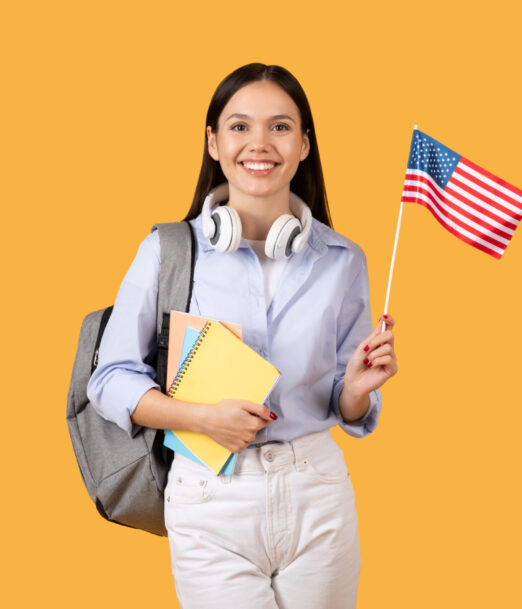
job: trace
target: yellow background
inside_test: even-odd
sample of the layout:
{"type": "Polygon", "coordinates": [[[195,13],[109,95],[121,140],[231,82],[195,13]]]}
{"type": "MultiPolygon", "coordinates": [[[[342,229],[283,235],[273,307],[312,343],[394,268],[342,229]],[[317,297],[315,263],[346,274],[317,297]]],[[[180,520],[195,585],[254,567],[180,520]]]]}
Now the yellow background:
{"type": "MultiPolygon", "coordinates": [[[[375,2],[371,3],[241,2],[17,2],[3,4],[0,37],[2,63],[1,166],[3,295],[2,508],[3,601],[6,607],[176,606],[167,540],[104,522],[85,492],[70,444],[65,418],[66,395],[81,322],[86,313],[110,305],[140,243],[154,222],[180,220],[192,199],[203,151],[204,119],[211,96],[222,77],[251,60],[283,65],[295,74],[307,93],[312,108],[335,229],[362,245],[368,257],[374,320],[382,313],[401,191],[413,125],[511,183],[521,187],[520,12],[516,2],[375,2]]],[[[333,431],[344,450],[356,491],[363,561],[358,608],[521,607],[520,572],[520,381],[522,228],[515,235],[500,262],[462,242],[441,227],[426,209],[411,204],[405,208],[389,310],[395,316],[399,373],[383,388],[384,406],[377,432],[361,441],[333,431]]]]}

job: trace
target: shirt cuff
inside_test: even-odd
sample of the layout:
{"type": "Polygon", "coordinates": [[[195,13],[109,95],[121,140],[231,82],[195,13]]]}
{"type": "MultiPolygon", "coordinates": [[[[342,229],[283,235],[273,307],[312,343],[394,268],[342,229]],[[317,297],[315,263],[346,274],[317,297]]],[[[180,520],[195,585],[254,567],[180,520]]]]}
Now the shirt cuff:
{"type": "Polygon", "coordinates": [[[145,378],[139,385],[139,390],[137,386],[135,389],[136,393],[134,394],[139,396],[132,408],[127,410],[128,414],[128,425],[126,425],[125,429],[131,438],[135,437],[137,433],[141,430],[143,426],[134,423],[130,418],[144,394],[151,389],[155,388],[156,389],[161,390],[159,385],[156,382],[149,378],[145,378]]]}
{"type": "Polygon", "coordinates": [[[382,393],[377,389],[369,393],[370,400],[370,404],[365,414],[359,419],[352,422],[348,422],[344,420],[340,412],[339,405],[339,397],[345,384],[341,380],[334,388],[332,396],[332,404],[333,410],[338,420],[338,424],[345,432],[354,437],[358,438],[362,438],[370,434],[376,429],[382,405],[382,393]]]}
{"type": "MultiPolygon", "coordinates": [[[[97,399],[91,399],[91,403],[100,416],[115,423],[123,429],[133,439],[143,426],[135,424],[130,418],[142,397],[148,391],[153,388],[160,389],[160,386],[152,379],[145,374],[133,373],[126,373],[121,370],[120,375],[125,377],[123,381],[119,383],[115,382],[112,387],[110,382],[102,389],[102,396],[96,396],[97,399]],[[114,404],[121,404],[117,411],[112,409],[110,411],[101,405],[114,404]],[[121,386],[125,386],[125,391],[121,391],[121,386]]],[[[116,371],[115,376],[120,376],[116,371]]]]}

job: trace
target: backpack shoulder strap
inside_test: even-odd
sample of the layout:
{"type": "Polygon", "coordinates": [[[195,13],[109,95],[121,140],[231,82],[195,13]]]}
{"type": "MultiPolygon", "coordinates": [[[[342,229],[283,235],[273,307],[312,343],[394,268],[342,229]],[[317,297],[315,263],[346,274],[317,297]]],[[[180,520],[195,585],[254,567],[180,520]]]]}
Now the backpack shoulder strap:
{"type": "Polygon", "coordinates": [[[160,240],[161,260],[158,296],[157,325],[157,341],[156,378],[164,394],[167,390],[166,382],[168,355],[168,347],[171,310],[188,311],[190,306],[195,258],[195,239],[190,222],[183,221],[173,223],[155,224],[151,231],[158,230],[160,240]]]}
{"type": "Polygon", "coordinates": [[[161,332],[163,321],[163,315],[173,310],[188,311],[191,297],[195,254],[195,240],[192,228],[188,221],[155,224],[150,231],[158,230],[160,239],[161,257],[160,277],[159,281],[158,302],[157,331],[159,336],[161,332]]]}

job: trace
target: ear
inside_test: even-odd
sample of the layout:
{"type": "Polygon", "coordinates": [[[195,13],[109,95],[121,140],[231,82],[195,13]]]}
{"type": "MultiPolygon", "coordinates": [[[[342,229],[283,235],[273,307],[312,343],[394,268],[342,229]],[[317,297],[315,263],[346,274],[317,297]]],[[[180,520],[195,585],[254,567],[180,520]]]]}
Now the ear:
{"type": "Polygon", "coordinates": [[[310,143],[308,133],[309,133],[309,129],[307,129],[305,134],[303,136],[303,142],[301,150],[300,159],[300,161],[302,161],[308,156],[310,149],[310,143]]]}
{"type": "Polygon", "coordinates": [[[217,148],[216,143],[216,134],[212,132],[211,127],[207,125],[206,132],[207,132],[208,148],[209,155],[217,162],[219,160],[217,148]]]}

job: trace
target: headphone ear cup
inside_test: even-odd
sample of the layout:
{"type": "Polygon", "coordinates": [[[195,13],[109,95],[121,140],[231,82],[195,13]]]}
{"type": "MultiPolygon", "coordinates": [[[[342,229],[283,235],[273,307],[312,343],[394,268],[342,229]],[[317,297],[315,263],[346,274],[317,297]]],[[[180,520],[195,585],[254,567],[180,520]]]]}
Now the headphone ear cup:
{"type": "Polygon", "coordinates": [[[227,206],[218,206],[211,215],[211,217],[215,224],[216,228],[214,235],[209,241],[216,251],[227,253],[235,251],[239,246],[241,238],[241,223],[239,215],[235,209],[227,206]]]}
{"type": "Polygon", "coordinates": [[[290,214],[282,214],[272,225],[267,236],[265,244],[265,254],[269,257],[278,260],[283,260],[289,257],[292,253],[292,243],[297,235],[301,233],[302,228],[301,224],[297,218],[290,214]]]}
{"type": "Polygon", "coordinates": [[[216,226],[211,217],[211,212],[216,206],[216,202],[228,199],[228,183],[224,182],[212,189],[207,195],[204,200],[201,211],[202,221],[202,230],[205,237],[210,238],[214,237],[216,229],[216,226]]]}

